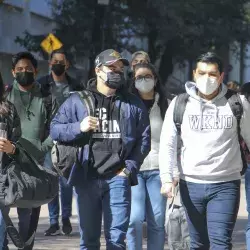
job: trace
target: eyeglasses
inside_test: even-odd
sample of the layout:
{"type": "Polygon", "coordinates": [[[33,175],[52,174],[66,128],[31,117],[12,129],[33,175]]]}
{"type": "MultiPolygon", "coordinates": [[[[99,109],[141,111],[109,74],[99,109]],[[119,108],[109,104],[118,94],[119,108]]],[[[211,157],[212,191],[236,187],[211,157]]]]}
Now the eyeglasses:
{"type": "Polygon", "coordinates": [[[138,75],[140,76],[136,76],[135,79],[136,81],[140,81],[144,79],[146,81],[153,79],[153,76],[151,75],[144,75],[146,76],[138,75]]]}

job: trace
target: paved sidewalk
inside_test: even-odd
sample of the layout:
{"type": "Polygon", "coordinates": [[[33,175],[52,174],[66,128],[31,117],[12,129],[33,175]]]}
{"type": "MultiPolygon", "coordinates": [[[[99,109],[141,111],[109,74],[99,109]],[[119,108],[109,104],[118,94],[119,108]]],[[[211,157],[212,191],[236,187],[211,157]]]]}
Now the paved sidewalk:
{"type": "MultiPolygon", "coordinates": [[[[42,234],[48,227],[48,211],[47,206],[43,206],[42,208],[40,220],[34,248],[34,250],[79,250],[79,236],[77,224],[76,207],[75,200],[73,203],[73,214],[72,223],[74,228],[74,232],[71,236],[67,237],[61,235],[53,237],[46,237],[42,234]]],[[[234,245],[233,250],[246,250],[245,241],[245,228],[247,220],[246,203],[245,199],[244,182],[241,189],[242,190],[241,195],[241,203],[237,223],[236,225],[233,239],[234,245]]],[[[15,209],[11,209],[11,216],[16,223],[17,221],[15,209]]],[[[107,249],[105,247],[105,242],[103,237],[101,241],[102,245],[101,250],[107,249]]],[[[17,249],[11,244],[9,244],[10,250],[17,249]]],[[[145,245],[144,249],[146,249],[146,244],[145,246],[146,241],[144,241],[144,245],[145,245]]],[[[166,244],[165,249],[168,249],[166,244]]]]}

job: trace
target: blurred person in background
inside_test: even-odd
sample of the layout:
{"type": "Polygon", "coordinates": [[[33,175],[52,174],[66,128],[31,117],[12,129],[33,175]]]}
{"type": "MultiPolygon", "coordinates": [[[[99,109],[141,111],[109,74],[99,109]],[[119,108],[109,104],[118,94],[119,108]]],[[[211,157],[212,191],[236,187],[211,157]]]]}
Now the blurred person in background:
{"type": "Polygon", "coordinates": [[[130,62],[130,64],[127,71],[126,72],[125,77],[126,81],[126,85],[129,90],[132,91],[134,82],[134,68],[136,64],[146,64],[150,63],[150,59],[149,54],[143,51],[136,51],[136,52],[132,54],[132,58],[130,62]]]}
{"type": "Polygon", "coordinates": [[[235,90],[233,91],[239,92],[240,90],[240,86],[238,82],[236,81],[229,81],[227,84],[228,89],[235,90]]]}
{"type": "Polygon", "coordinates": [[[131,65],[131,69],[133,70],[136,64],[147,64],[151,62],[150,58],[147,52],[143,51],[136,51],[136,52],[132,54],[132,57],[130,65],[131,65]]]}
{"type": "MultiPolygon", "coordinates": [[[[67,74],[67,71],[69,67],[69,62],[67,53],[65,52],[63,48],[61,48],[52,52],[50,57],[49,66],[51,70],[51,74],[41,77],[38,81],[41,85],[42,89],[51,94],[53,99],[57,102],[57,106],[60,107],[70,94],[70,92],[83,90],[83,88],[78,81],[67,74]]],[[[62,232],[65,236],[71,234],[72,230],[72,226],[70,220],[72,213],[72,194],[73,190],[71,186],[67,184],[66,179],[62,177],[59,178],[60,190],[60,194],[62,217],[62,232]]],[[[50,224],[50,226],[44,233],[45,236],[54,236],[60,234],[59,219],[60,211],[59,194],[48,204],[50,224]]],[[[51,156],[51,152],[48,152],[45,159],[44,165],[52,170],[53,167],[51,156]]]]}

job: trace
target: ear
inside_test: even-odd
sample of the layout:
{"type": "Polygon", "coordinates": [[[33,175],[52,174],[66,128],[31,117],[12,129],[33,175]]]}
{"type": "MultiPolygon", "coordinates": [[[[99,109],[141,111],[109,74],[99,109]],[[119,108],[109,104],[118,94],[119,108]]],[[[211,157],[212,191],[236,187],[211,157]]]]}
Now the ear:
{"type": "Polygon", "coordinates": [[[222,72],[220,78],[220,84],[222,84],[224,79],[224,74],[225,76],[224,72],[222,72]]]}
{"type": "Polygon", "coordinates": [[[195,82],[196,78],[196,70],[193,70],[193,79],[195,82]]]}
{"type": "Polygon", "coordinates": [[[156,78],[154,78],[154,86],[155,88],[159,80],[156,78]]]}
{"type": "Polygon", "coordinates": [[[68,60],[66,60],[65,69],[66,70],[68,70],[70,65],[68,60]]]}
{"type": "Polygon", "coordinates": [[[39,72],[38,69],[35,69],[34,71],[34,75],[35,77],[38,73],[39,72]]]}
{"type": "Polygon", "coordinates": [[[100,68],[98,67],[96,67],[95,70],[96,76],[99,72],[100,74],[100,68]]]}
{"type": "Polygon", "coordinates": [[[15,73],[13,69],[12,71],[11,71],[14,78],[15,78],[15,73]]]}

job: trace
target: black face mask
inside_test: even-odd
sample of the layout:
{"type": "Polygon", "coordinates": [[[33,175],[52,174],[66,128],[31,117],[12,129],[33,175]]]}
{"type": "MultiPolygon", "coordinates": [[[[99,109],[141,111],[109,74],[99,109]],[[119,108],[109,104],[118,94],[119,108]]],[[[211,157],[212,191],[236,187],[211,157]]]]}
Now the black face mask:
{"type": "Polygon", "coordinates": [[[124,74],[121,72],[103,72],[107,74],[107,81],[105,83],[109,88],[114,89],[118,89],[122,87],[124,85],[125,81],[124,74]]]}
{"type": "Polygon", "coordinates": [[[34,83],[34,73],[32,72],[28,72],[24,71],[26,72],[17,72],[15,78],[18,84],[20,84],[22,86],[28,86],[34,83]]]}
{"type": "Polygon", "coordinates": [[[54,75],[61,76],[65,71],[65,65],[61,64],[53,64],[51,68],[51,70],[56,74],[54,75]]]}

